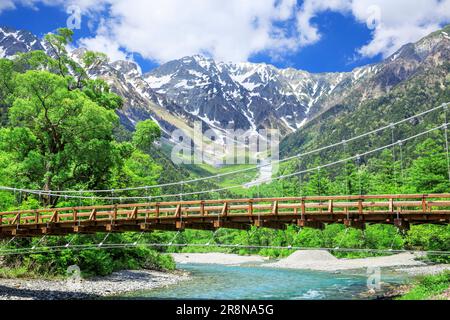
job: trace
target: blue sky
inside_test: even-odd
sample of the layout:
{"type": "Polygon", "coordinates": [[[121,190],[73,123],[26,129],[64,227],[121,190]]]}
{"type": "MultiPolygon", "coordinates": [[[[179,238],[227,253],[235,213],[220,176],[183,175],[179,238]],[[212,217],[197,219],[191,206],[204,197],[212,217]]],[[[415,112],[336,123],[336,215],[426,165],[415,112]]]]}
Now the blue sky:
{"type": "Polygon", "coordinates": [[[250,58],[251,62],[265,62],[273,64],[279,67],[292,67],[312,72],[333,72],[350,71],[356,67],[381,61],[383,57],[379,54],[372,58],[368,58],[357,56],[356,50],[370,41],[371,37],[371,31],[363,24],[358,22],[352,17],[348,15],[343,15],[339,13],[325,12],[314,19],[314,22],[321,27],[322,39],[316,43],[305,47],[294,53],[286,55],[282,61],[271,61],[271,57],[266,54],[258,54],[250,58]]]}
{"type": "MultiPolygon", "coordinates": [[[[435,21],[426,22],[432,11],[423,13],[424,8],[433,7],[430,2],[422,8],[418,3],[414,4],[423,12],[411,13],[403,17],[396,7],[381,0],[373,0],[380,3],[374,12],[380,12],[375,30],[368,25],[365,11],[370,13],[371,7],[361,9],[354,4],[359,1],[342,0],[332,7],[327,4],[317,5],[318,1],[272,0],[260,1],[236,14],[236,10],[211,6],[207,8],[193,8],[188,6],[179,12],[166,3],[171,3],[178,8],[189,1],[174,0],[162,2],[159,7],[153,5],[160,0],[145,2],[138,0],[134,2],[118,1],[113,5],[104,0],[95,3],[88,0],[84,0],[85,5],[82,9],[81,29],[75,30],[75,39],[78,43],[100,51],[106,51],[114,58],[128,57],[139,63],[145,72],[169,60],[196,53],[207,52],[217,60],[263,62],[273,64],[280,68],[289,67],[315,72],[348,71],[356,67],[380,61],[405,43],[416,40],[449,21],[450,17],[446,15],[435,21]],[[249,18],[258,26],[255,30],[247,24],[249,18]],[[391,17],[399,16],[406,22],[401,24],[391,17]],[[285,34],[281,37],[272,36],[281,30],[285,34]],[[140,13],[146,10],[151,17],[140,13]],[[221,20],[226,20],[221,27],[221,20]],[[98,5],[104,1],[105,6],[98,5]]],[[[48,6],[39,0],[22,2],[11,0],[11,6],[0,7],[0,25],[29,30],[39,36],[65,26],[68,18],[66,11],[67,1],[59,0],[60,4],[48,6]]],[[[435,11],[443,10],[436,6],[435,11]]],[[[439,0],[436,5],[443,4],[439,0]]]]}

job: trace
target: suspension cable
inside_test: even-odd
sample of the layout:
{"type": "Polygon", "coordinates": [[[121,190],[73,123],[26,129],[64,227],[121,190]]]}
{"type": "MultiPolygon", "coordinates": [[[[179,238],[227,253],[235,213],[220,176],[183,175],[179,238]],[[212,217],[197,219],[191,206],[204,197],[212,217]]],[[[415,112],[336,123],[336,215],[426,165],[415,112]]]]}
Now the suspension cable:
{"type": "MultiPolygon", "coordinates": [[[[410,253],[434,255],[450,255],[450,251],[416,250],[396,249],[398,250],[384,249],[358,248],[343,248],[337,247],[333,248],[325,247],[307,247],[279,246],[247,245],[216,244],[215,246],[225,248],[261,249],[276,249],[283,250],[281,249],[302,250],[323,250],[330,251],[353,252],[389,253],[410,253]]],[[[40,247],[40,250],[31,250],[30,248],[18,249],[0,250],[0,256],[4,256],[21,254],[40,253],[48,253],[49,251],[56,252],[66,250],[82,251],[83,250],[93,250],[122,249],[124,248],[135,247],[134,243],[124,243],[120,244],[106,244],[102,246],[97,246],[93,247],[92,244],[80,245],[71,246],[69,250],[66,246],[56,246],[40,247]]],[[[154,243],[143,243],[139,245],[141,246],[157,248],[168,247],[207,247],[207,244],[194,244],[154,243]]]]}
{"type": "Polygon", "coordinates": [[[358,175],[359,191],[359,195],[362,196],[362,178],[361,161],[361,156],[359,155],[358,154],[356,160],[358,167],[358,175]]]}
{"type": "Polygon", "coordinates": [[[317,183],[318,191],[318,195],[321,196],[321,180],[320,182],[321,176],[320,172],[321,168],[319,166],[317,169],[317,183]]]}
{"type": "MultiPolygon", "coordinates": [[[[345,163],[345,169],[346,179],[344,180],[346,193],[348,196],[350,193],[350,181],[348,163],[345,163]]],[[[347,143],[344,139],[343,142],[343,146],[344,156],[348,155],[347,154],[347,143]]]]}
{"type": "Polygon", "coordinates": [[[449,182],[450,182],[450,158],[449,145],[448,132],[448,128],[447,113],[448,107],[449,106],[445,105],[444,110],[444,117],[445,115],[444,124],[445,142],[446,155],[447,161],[447,166],[449,182]]]}
{"type": "Polygon", "coordinates": [[[403,154],[403,141],[401,140],[398,142],[400,154],[400,158],[401,180],[401,186],[403,187],[405,181],[404,180],[404,171],[403,154]]]}
{"type": "MultiPolygon", "coordinates": [[[[142,190],[186,184],[213,179],[244,172],[252,170],[255,170],[278,163],[282,163],[294,159],[299,158],[342,145],[344,141],[332,144],[313,150],[302,153],[280,160],[275,160],[255,167],[245,168],[216,175],[204,177],[188,180],[162,184],[129,188],[116,189],[115,191],[118,192],[142,190]]],[[[401,124],[443,108],[446,108],[450,103],[444,103],[441,105],[433,108],[412,116],[379,128],[351,138],[344,142],[349,142],[357,140],[390,128],[393,130],[392,128],[401,124]]],[[[44,194],[71,194],[91,193],[109,193],[115,189],[109,189],[107,190],[66,190],[54,191],[50,190],[46,191],[42,190],[28,190],[35,192],[39,191],[44,194]]]]}
{"type": "Polygon", "coordinates": [[[398,188],[398,184],[396,170],[396,162],[395,149],[395,145],[394,143],[395,139],[395,135],[394,128],[395,130],[395,125],[391,124],[391,130],[392,148],[392,158],[393,164],[392,162],[393,168],[393,173],[394,183],[397,188],[398,188]]]}

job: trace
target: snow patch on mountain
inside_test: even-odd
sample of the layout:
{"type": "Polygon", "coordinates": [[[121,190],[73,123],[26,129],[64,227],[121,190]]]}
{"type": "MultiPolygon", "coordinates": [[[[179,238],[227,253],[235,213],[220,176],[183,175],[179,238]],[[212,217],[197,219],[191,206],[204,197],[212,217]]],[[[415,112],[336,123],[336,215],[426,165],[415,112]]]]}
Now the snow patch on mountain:
{"type": "Polygon", "coordinates": [[[4,27],[0,27],[0,57],[11,57],[19,53],[23,53],[28,52],[34,50],[42,50],[44,49],[39,39],[31,33],[27,31],[21,30],[17,30],[12,28],[4,27]]]}
{"type": "Polygon", "coordinates": [[[173,75],[165,75],[160,77],[152,76],[147,76],[145,79],[146,81],[153,89],[158,90],[169,83],[170,83],[171,80],[173,75]]]}

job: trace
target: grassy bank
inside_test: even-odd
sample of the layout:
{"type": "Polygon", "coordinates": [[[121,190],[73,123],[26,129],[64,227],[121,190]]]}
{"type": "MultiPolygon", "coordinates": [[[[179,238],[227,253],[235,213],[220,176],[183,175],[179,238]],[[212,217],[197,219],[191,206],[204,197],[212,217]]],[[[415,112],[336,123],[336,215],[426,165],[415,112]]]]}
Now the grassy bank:
{"type": "Polygon", "coordinates": [[[61,279],[69,276],[68,271],[69,267],[75,265],[79,267],[83,278],[89,278],[95,276],[107,276],[117,271],[126,270],[142,270],[173,271],[176,267],[175,263],[170,255],[162,254],[147,248],[135,248],[131,249],[119,249],[109,250],[89,249],[78,253],[67,250],[58,253],[34,254],[30,254],[12,257],[7,257],[0,268],[0,278],[7,279],[53,279],[51,280],[61,279]]]}
{"type": "MultiPolygon", "coordinates": [[[[67,271],[70,266],[78,266],[84,278],[95,276],[106,276],[116,271],[125,270],[138,270],[143,269],[163,271],[175,270],[176,266],[171,256],[145,246],[137,246],[124,248],[104,249],[99,248],[95,243],[99,243],[104,235],[91,235],[93,236],[57,237],[48,237],[45,244],[38,244],[39,239],[19,239],[10,249],[29,248],[35,246],[42,246],[39,250],[32,251],[0,257],[0,278],[58,278],[67,276],[67,271]],[[49,249],[44,246],[63,247],[70,241],[72,247],[81,246],[88,246],[83,250],[74,250],[70,248],[58,251],[49,249]]],[[[114,243],[119,243],[126,238],[128,243],[133,243],[136,235],[130,234],[118,235],[112,234],[108,239],[114,243]]]]}
{"type": "Polygon", "coordinates": [[[396,299],[397,300],[429,300],[433,299],[442,300],[446,300],[450,297],[449,293],[450,287],[450,271],[447,271],[441,274],[426,276],[419,278],[416,283],[414,283],[411,289],[407,293],[396,299]]]}

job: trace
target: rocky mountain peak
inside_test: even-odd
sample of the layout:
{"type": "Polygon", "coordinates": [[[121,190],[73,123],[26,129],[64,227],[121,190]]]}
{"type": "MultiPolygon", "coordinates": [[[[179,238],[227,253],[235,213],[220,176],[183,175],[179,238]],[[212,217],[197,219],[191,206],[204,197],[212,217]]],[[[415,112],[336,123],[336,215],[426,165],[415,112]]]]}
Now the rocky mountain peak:
{"type": "Polygon", "coordinates": [[[44,50],[40,40],[34,35],[30,32],[23,30],[17,30],[13,28],[7,27],[0,27],[0,58],[13,56],[18,53],[23,53],[28,52],[34,50],[44,50]]]}
{"type": "MultiPolygon", "coordinates": [[[[232,125],[235,129],[256,130],[260,128],[277,128],[284,134],[298,130],[307,122],[337,105],[344,103],[358,104],[367,99],[379,97],[424,68],[432,68],[450,60],[450,26],[426,37],[414,44],[405,45],[390,57],[381,63],[357,68],[350,72],[324,73],[317,74],[291,68],[279,69],[269,64],[244,62],[240,63],[217,62],[210,58],[199,55],[187,56],[177,60],[170,61],[143,75],[138,65],[131,61],[119,61],[104,64],[92,71],[93,75],[106,80],[113,90],[126,98],[126,104],[120,112],[122,122],[131,128],[137,121],[152,118],[167,130],[197,121],[201,121],[211,128],[222,130],[228,128],[232,125]]],[[[27,52],[33,50],[45,50],[40,40],[29,32],[2,27],[0,31],[0,56],[10,57],[19,52],[27,52]]],[[[81,48],[70,53],[75,59],[80,60],[87,49],[81,48]]]]}
{"type": "Polygon", "coordinates": [[[141,76],[142,74],[141,68],[134,62],[133,61],[125,60],[120,60],[114,62],[110,64],[113,68],[122,73],[126,75],[133,76],[141,76]]]}

